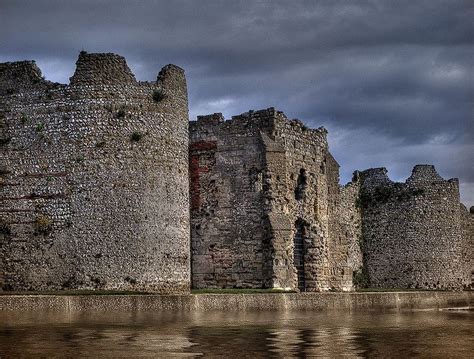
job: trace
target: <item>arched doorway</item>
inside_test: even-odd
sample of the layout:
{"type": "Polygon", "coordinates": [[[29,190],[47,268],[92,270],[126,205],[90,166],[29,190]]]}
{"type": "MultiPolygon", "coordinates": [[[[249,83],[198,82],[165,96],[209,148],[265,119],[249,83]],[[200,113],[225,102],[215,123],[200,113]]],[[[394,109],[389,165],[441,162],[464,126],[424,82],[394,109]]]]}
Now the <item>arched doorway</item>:
{"type": "Polygon", "coordinates": [[[300,291],[305,291],[306,286],[305,283],[305,276],[304,269],[305,265],[304,261],[305,249],[305,239],[307,236],[307,228],[306,224],[303,220],[299,219],[295,223],[294,249],[294,265],[297,272],[297,286],[300,291]]]}

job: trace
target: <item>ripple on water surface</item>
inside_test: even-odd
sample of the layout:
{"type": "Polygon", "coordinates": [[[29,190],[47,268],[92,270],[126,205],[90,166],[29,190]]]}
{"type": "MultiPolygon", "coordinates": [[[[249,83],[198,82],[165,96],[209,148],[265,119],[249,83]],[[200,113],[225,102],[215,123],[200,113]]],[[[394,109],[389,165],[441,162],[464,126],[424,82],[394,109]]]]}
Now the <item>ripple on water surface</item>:
{"type": "Polygon", "coordinates": [[[181,314],[143,312],[133,313],[97,313],[93,312],[60,314],[56,313],[0,313],[0,358],[35,357],[185,357],[189,356],[262,357],[337,357],[341,356],[358,357],[470,357],[474,349],[472,341],[474,333],[472,323],[474,313],[469,311],[450,312],[376,313],[290,312],[193,313],[181,314]]]}

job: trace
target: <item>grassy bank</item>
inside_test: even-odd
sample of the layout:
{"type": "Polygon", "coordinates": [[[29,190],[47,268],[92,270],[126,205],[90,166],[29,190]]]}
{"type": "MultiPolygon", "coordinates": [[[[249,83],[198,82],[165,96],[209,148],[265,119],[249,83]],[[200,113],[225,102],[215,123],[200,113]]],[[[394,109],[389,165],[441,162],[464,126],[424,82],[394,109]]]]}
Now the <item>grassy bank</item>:
{"type": "Polygon", "coordinates": [[[94,295],[148,295],[155,294],[149,292],[127,291],[101,290],[61,290],[57,291],[0,291],[0,296],[23,295],[46,295],[69,296],[94,295]]]}
{"type": "MultiPolygon", "coordinates": [[[[0,291],[0,296],[23,295],[45,295],[68,296],[101,295],[101,296],[114,295],[156,295],[160,293],[133,291],[103,290],[61,290],[59,291],[0,291]]],[[[218,288],[216,289],[192,289],[190,293],[198,295],[201,294],[271,294],[294,293],[298,293],[294,290],[274,289],[253,289],[231,288],[218,288]]],[[[394,288],[363,288],[361,289],[357,289],[356,292],[366,293],[375,292],[444,292],[440,290],[432,291],[434,290],[394,288]]],[[[319,292],[322,293],[343,293],[341,292],[330,291],[328,292],[319,292]]]]}
{"type": "Polygon", "coordinates": [[[253,289],[231,288],[219,288],[217,289],[194,289],[190,292],[193,294],[247,294],[268,293],[295,293],[295,291],[280,289],[253,289]]]}

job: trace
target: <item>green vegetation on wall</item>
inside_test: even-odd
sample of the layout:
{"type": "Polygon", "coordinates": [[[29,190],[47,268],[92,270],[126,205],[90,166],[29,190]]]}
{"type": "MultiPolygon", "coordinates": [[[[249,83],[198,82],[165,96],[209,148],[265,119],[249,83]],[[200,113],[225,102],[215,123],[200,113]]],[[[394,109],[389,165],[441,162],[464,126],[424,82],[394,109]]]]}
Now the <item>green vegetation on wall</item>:
{"type": "Polygon", "coordinates": [[[382,185],[377,187],[372,191],[369,191],[365,189],[361,190],[360,194],[356,201],[356,206],[359,208],[365,209],[378,204],[385,203],[392,201],[398,201],[400,202],[407,201],[415,197],[420,196],[424,194],[424,189],[402,188],[403,184],[395,183],[395,184],[386,186],[382,185]]]}

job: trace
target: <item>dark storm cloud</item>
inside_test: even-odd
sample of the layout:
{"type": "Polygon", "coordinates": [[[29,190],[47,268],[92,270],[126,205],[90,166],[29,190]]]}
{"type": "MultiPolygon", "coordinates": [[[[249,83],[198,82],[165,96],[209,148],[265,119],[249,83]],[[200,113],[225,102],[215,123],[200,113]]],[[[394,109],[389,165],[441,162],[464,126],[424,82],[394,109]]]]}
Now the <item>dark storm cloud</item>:
{"type": "Polygon", "coordinates": [[[275,106],[291,117],[298,117],[313,126],[325,125],[329,130],[331,149],[341,164],[342,178],[348,180],[353,170],[376,166],[388,166],[392,179],[406,179],[414,163],[434,163],[445,177],[460,177],[464,201],[474,205],[474,173],[472,157],[474,137],[472,112],[473,86],[472,61],[474,57],[473,36],[474,7],[470,1],[257,1],[0,1],[0,61],[36,58],[47,78],[67,83],[73,71],[78,52],[82,49],[92,52],[116,52],[125,56],[139,79],[149,80],[154,78],[162,65],[171,62],[185,67],[188,78],[191,118],[200,113],[223,112],[227,116],[248,110],[275,106]]]}

